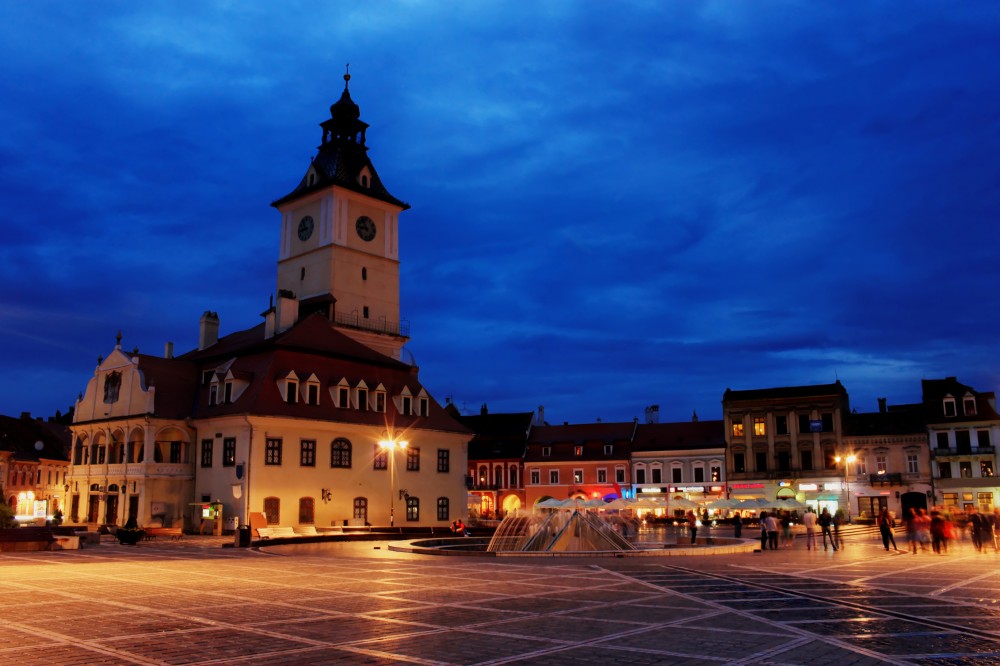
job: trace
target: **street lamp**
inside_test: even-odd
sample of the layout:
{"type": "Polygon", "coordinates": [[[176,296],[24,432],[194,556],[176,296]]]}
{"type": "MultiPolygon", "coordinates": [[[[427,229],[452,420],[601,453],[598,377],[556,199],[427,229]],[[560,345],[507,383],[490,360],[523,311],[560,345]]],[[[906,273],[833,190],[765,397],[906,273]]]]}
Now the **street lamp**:
{"type": "Polygon", "coordinates": [[[395,500],[394,495],[395,491],[394,484],[394,469],[395,449],[406,449],[409,443],[404,440],[398,440],[391,438],[387,438],[378,442],[378,445],[385,451],[388,458],[388,466],[390,478],[389,509],[390,527],[394,527],[394,506],[395,500]]]}
{"type": "Polygon", "coordinates": [[[853,453],[846,456],[847,457],[835,456],[835,460],[837,464],[844,462],[844,473],[846,492],[847,516],[847,522],[850,523],[851,517],[850,489],[849,482],[849,464],[856,462],[856,457],[853,453]]]}

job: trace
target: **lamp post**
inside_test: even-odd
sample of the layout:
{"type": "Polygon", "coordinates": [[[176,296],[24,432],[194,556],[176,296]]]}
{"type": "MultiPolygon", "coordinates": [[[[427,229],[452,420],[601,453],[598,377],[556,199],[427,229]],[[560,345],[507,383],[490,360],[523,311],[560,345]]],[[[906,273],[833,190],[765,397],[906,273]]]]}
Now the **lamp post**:
{"type": "Polygon", "coordinates": [[[395,491],[394,482],[394,469],[395,449],[406,449],[409,442],[402,440],[398,440],[388,437],[378,442],[378,445],[385,451],[388,458],[388,467],[390,478],[389,508],[390,528],[394,527],[394,506],[395,500],[394,495],[395,491]]]}
{"type": "Polygon", "coordinates": [[[844,457],[840,456],[835,456],[835,460],[838,464],[844,461],[844,473],[846,492],[847,518],[847,522],[850,523],[851,519],[850,487],[849,484],[849,464],[856,462],[856,456],[852,453],[844,457]]]}

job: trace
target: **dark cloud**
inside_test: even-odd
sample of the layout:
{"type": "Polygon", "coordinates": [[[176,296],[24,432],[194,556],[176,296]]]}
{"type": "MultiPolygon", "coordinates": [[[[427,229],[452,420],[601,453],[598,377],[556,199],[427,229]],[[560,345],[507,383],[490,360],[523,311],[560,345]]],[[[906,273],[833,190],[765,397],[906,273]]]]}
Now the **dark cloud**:
{"type": "Polygon", "coordinates": [[[340,93],[344,63],[352,62],[352,94],[369,124],[370,154],[390,192],[414,205],[401,219],[402,303],[425,384],[471,409],[524,411],[545,403],[550,420],[629,419],[658,402],[666,419],[717,418],[724,389],[843,381],[863,410],[882,394],[897,402],[917,400],[920,378],[953,375],[983,390],[996,390],[997,247],[1000,173],[996,45],[1000,18],[994,3],[824,6],[777,3],[629,3],[609,9],[560,2],[513,10],[507,3],[329,6],[294,1],[274,10],[263,6],[148,4],[106,13],[61,3],[10,4],[0,35],[0,230],[0,345],[8,371],[0,387],[0,413],[65,410],[122,328],[124,346],[158,354],[168,339],[181,351],[195,346],[200,312],[219,311],[224,333],[257,324],[274,286],[278,217],[268,204],[296,186],[320,140],[318,125],[340,93]]]}

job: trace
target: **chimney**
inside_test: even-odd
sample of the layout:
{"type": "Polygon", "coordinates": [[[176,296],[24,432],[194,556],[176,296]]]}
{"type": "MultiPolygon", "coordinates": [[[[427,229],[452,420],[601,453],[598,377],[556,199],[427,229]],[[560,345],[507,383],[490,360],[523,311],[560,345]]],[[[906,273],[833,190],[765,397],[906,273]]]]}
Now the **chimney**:
{"type": "Polygon", "coordinates": [[[659,405],[650,405],[645,408],[645,424],[659,424],[659,405]]]}
{"type": "Polygon", "coordinates": [[[541,426],[545,426],[544,410],[544,406],[539,405],[537,415],[536,425],[541,426]]]}
{"type": "Polygon", "coordinates": [[[878,403],[879,413],[887,413],[887,398],[881,397],[877,399],[878,403]]]}
{"type": "Polygon", "coordinates": [[[691,421],[694,422],[698,422],[699,420],[696,410],[693,410],[691,421]]]}
{"type": "Polygon", "coordinates": [[[276,324],[275,333],[281,333],[289,329],[297,323],[299,312],[299,303],[294,293],[288,290],[279,290],[276,309],[276,324]]]}
{"type": "Polygon", "coordinates": [[[22,411],[20,417],[23,420],[31,420],[31,415],[30,411],[22,411]]]}
{"type": "Polygon", "coordinates": [[[164,349],[164,358],[168,359],[172,359],[174,355],[174,346],[172,341],[166,341],[164,349]]]}
{"type": "Polygon", "coordinates": [[[482,403],[480,415],[482,416],[486,416],[488,414],[488,410],[487,405],[486,403],[482,403]]]}
{"type": "Polygon", "coordinates": [[[205,310],[200,320],[199,335],[199,350],[202,350],[213,345],[218,341],[219,325],[219,318],[217,313],[205,310]]]}

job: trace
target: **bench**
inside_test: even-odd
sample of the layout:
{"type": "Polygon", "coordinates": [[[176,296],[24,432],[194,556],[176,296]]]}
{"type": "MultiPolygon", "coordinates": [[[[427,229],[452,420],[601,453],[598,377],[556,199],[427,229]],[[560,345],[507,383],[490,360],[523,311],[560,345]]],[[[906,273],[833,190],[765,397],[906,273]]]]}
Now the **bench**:
{"type": "Polygon", "coordinates": [[[36,527],[21,527],[0,529],[0,552],[20,552],[43,551],[51,550],[55,540],[53,533],[50,528],[36,527]]]}
{"type": "Polygon", "coordinates": [[[298,536],[292,527],[272,527],[268,528],[257,528],[257,532],[261,539],[281,538],[285,538],[298,536]]]}
{"type": "Polygon", "coordinates": [[[295,535],[300,536],[318,536],[319,534],[315,526],[309,525],[304,526],[297,526],[293,528],[295,535]]]}
{"type": "Polygon", "coordinates": [[[178,541],[183,535],[182,528],[178,527],[149,527],[145,528],[144,540],[154,540],[158,537],[162,537],[171,538],[178,541]]]}

